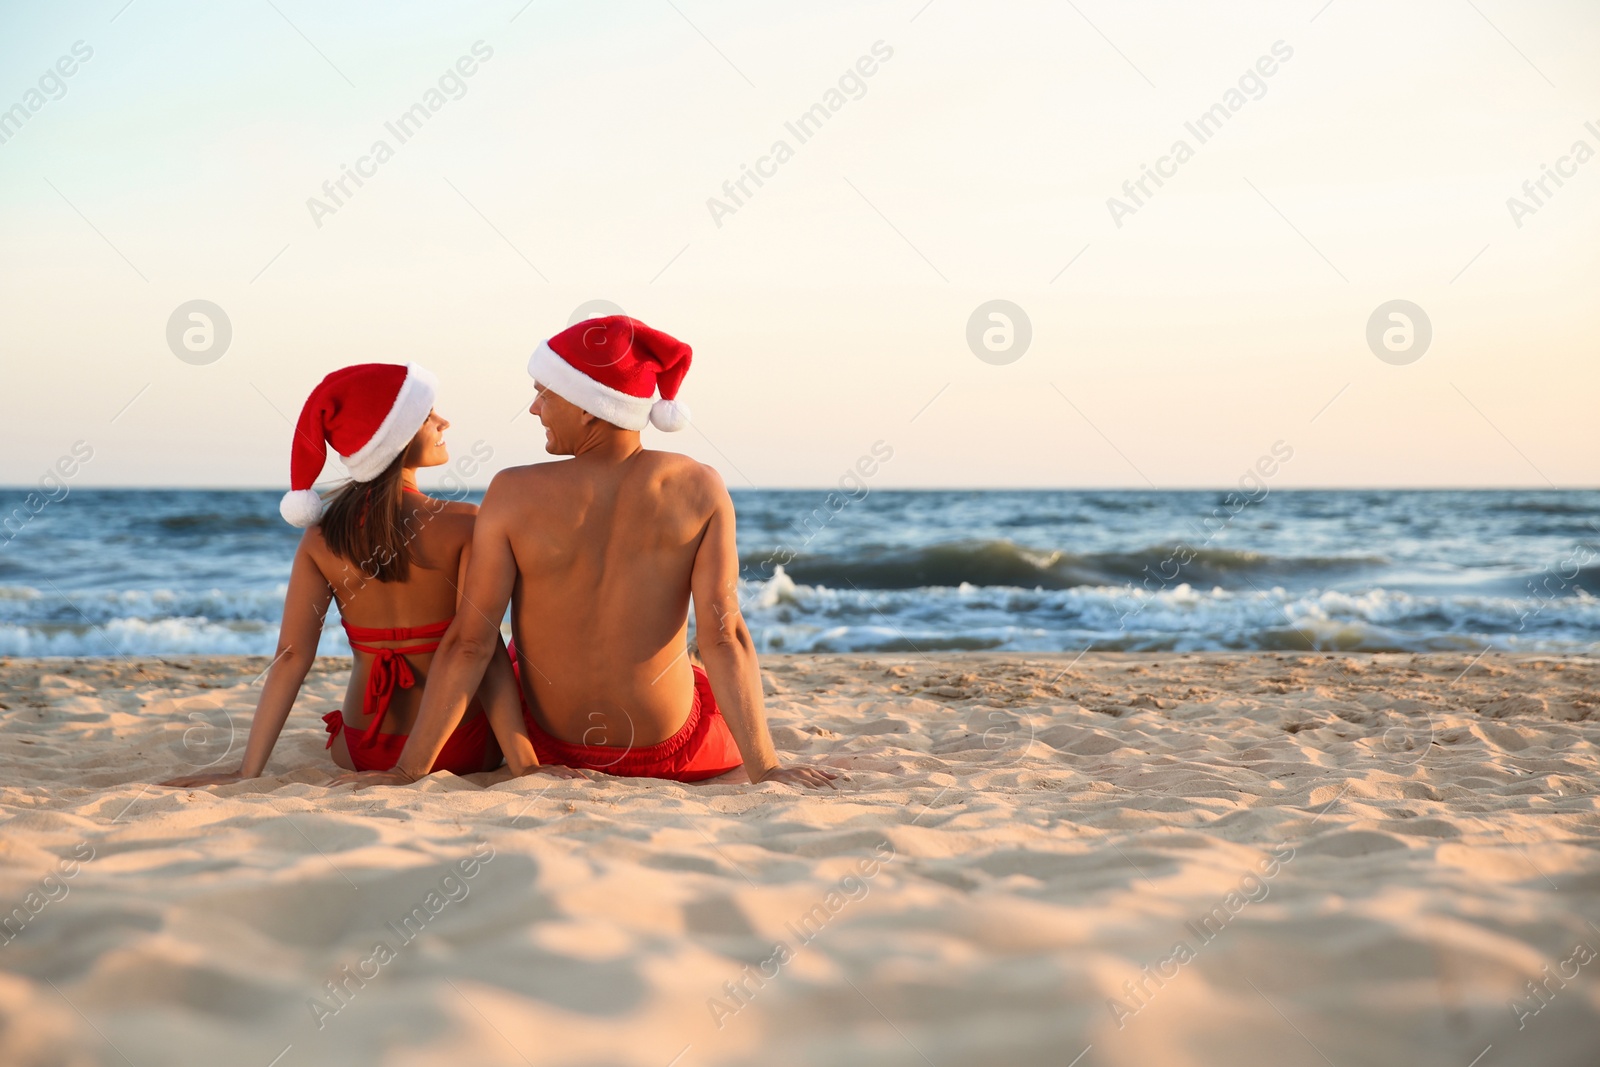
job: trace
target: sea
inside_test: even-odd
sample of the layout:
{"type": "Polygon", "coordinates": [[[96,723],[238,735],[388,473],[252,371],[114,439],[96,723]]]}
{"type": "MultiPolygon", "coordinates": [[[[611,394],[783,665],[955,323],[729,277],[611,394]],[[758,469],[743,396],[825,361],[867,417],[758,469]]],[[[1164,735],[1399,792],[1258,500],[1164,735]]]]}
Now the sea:
{"type": "MultiPolygon", "coordinates": [[[[1027,652],[1280,650],[1594,653],[1600,646],[1600,491],[1269,491],[908,491],[736,490],[745,615],[761,651],[792,653],[982,650],[1027,652]]],[[[224,654],[272,655],[297,531],[278,518],[276,491],[76,489],[47,504],[23,490],[0,490],[0,655],[82,657],[224,654]]],[[[349,651],[332,612],[320,646],[325,655],[349,651]]]]}

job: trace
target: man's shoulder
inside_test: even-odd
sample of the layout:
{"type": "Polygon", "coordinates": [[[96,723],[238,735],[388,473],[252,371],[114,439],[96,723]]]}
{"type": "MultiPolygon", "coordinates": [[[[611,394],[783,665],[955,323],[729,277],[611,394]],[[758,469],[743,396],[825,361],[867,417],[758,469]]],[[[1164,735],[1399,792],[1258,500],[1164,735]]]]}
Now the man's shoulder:
{"type": "Polygon", "coordinates": [[[727,494],[722,476],[714,467],[679,453],[646,449],[639,457],[646,461],[654,483],[674,495],[690,497],[712,503],[727,494]]]}
{"type": "Polygon", "coordinates": [[[721,474],[713,467],[680,453],[661,450],[645,450],[639,455],[650,464],[655,472],[664,475],[708,484],[722,485],[721,474]]]}
{"type": "MultiPolygon", "coordinates": [[[[535,485],[546,484],[563,476],[570,465],[570,460],[558,460],[549,462],[528,464],[503,468],[494,475],[489,486],[488,494],[505,495],[515,493],[535,485]]],[[[490,497],[486,494],[486,504],[490,497]]]]}
{"type": "Polygon", "coordinates": [[[582,499],[589,490],[590,475],[573,459],[558,459],[549,461],[504,468],[493,477],[483,499],[482,514],[496,522],[508,521],[519,524],[534,522],[554,509],[559,510],[582,499]]]}

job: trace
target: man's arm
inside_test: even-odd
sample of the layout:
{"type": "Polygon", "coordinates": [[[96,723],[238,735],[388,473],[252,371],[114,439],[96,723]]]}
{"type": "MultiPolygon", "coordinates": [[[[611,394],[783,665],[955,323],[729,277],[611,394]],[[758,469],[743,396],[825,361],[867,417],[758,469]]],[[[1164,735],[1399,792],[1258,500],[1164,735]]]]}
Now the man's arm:
{"type": "MultiPolygon", "coordinates": [[[[587,777],[580,772],[567,769],[541,767],[522,716],[522,695],[505,646],[496,630],[495,644],[477,691],[477,696],[513,775],[518,776],[544,771],[559,777],[587,777]]],[[[457,614],[461,611],[471,569],[472,548],[470,544],[463,550],[459,569],[457,614]]],[[[452,723],[446,737],[457,727],[452,723]]]]}
{"type": "Polygon", "coordinates": [[[514,589],[517,571],[503,516],[505,490],[496,476],[476,516],[468,566],[458,589],[457,613],[430,666],[420,709],[410,735],[393,772],[412,781],[427,775],[452,732],[464,716],[473,694],[478,690],[493,656],[500,649],[500,624],[514,589]]]}
{"type": "Polygon", "coordinates": [[[699,649],[715,697],[743,758],[751,782],[780,781],[813,787],[830,786],[837,773],[819,768],[779,764],[766,721],[758,657],[738,601],[738,560],[733,503],[725,488],[717,484],[715,508],[696,555],[691,581],[699,649]]]}

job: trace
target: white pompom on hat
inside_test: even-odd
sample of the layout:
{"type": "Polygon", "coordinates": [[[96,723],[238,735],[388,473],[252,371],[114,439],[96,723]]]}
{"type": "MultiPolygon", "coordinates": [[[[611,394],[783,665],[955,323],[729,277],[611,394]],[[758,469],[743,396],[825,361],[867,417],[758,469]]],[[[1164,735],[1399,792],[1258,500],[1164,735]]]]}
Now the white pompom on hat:
{"type": "Polygon", "coordinates": [[[320,520],[323,510],[323,499],[314,489],[287,492],[280,502],[280,514],[289,524],[301,528],[305,528],[315,524],[320,520]]]}
{"type": "Polygon", "coordinates": [[[691,420],[691,412],[687,405],[677,400],[660,399],[651,406],[649,417],[651,424],[664,432],[677,432],[687,427],[691,420]]]}
{"type": "Polygon", "coordinates": [[[637,320],[617,315],[579,322],[540,344],[528,361],[528,373],[542,385],[590,414],[627,430],[641,430],[652,424],[663,431],[676,432],[689,426],[691,415],[689,408],[676,397],[692,362],[692,347],[637,320]],[[661,400],[652,400],[658,390],[661,400]]]}
{"type": "Polygon", "coordinates": [[[434,406],[437,390],[436,376],[416,364],[361,364],[337,370],[323,379],[308,398],[296,424],[291,454],[291,491],[280,501],[280,514],[288,523],[301,528],[315,524],[322,517],[323,501],[312,487],[326,463],[328,447],[333,449],[355,482],[368,482],[380,475],[406,448],[425,423],[434,406]]]}

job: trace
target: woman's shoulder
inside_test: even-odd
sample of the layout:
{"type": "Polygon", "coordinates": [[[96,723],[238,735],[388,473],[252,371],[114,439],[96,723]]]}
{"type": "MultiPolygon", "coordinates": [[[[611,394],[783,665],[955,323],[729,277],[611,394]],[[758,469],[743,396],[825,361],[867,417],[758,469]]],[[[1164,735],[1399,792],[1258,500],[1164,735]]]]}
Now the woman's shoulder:
{"type": "Polygon", "coordinates": [[[322,531],[320,523],[314,523],[304,529],[298,546],[300,550],[310,552],[314,554],[327,549],[327,544],[322,531]]]}
{"type": "Polygon", "coordinates": [[[442,537],[451,542],[459,541],[464,542],[471,540],[479,506],[468,502],[435,497],[424,497],[425,505],[421,510],[426,517],[418,526],[432,532],[423,536],[442,537]]]}
{"type": "Polygon", "coordinates": [[[343,564],[337,555],[330,547],[319,524],[313,524],[304,530],[297,548],[297,556],[314,568],[325,580],[334,581],[343,564]]]}
{"type": "Polygon", "coordinates": [[[429,508],[439,515],[460,516],[470,519],[478,514],[478,505],[473,503],[429,496],[424,498],[429,502],[429,508]]]}

